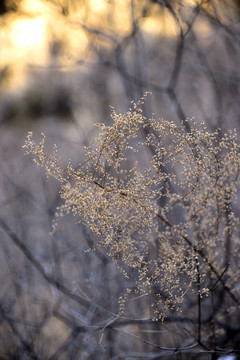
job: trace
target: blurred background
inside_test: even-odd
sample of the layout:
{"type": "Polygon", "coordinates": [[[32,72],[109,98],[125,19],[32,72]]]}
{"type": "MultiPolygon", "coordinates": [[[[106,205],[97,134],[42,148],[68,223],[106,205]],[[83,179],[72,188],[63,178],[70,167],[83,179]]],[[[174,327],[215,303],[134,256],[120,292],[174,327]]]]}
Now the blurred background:
{"type": "MultiPolygon", "coordinates": [[[[52,180],[46,181],[43,171],[34,166],[30,157],[24,156],[23,144],[27,131],[33,131],[35,139],[44,131],[50,149],[56,142],[63,165],[70,159],[77,166],[84,158],[83,148],[93,139],[96,131],[92,124],[100,122],[111,124],[109,105],[114,106],[117,112],[126,112],[132,100],[137,100],[147,91],[151,92],[144,107],[144,115],[167,119],[179,124],[186,118],[195,117],[197,122],[203,121],[210,130],[240,128],[239,118],[240,110],[240,2],[235,0],[6,0],[0,2],[0,256],[0,359],[168,359],[213,359],[212,353],[189,346],[196,341],[195,301],[191,297],[184,306],[190,316],[170,314],[165,323],[151,323],[151,309],[147,300],[135,299],[130,302],[125,316],[118,317],[118,299],[129,285],[102,250],[85,252],[94,245],[94,239],[85,226],[75,224],[71,216],[62,220],[54,237],[49,235],[56,208],[60,203],[58,184],[52,180]]],[[[206,320],[203,326],[204,339],[220,350],[214,354],[216,360],[222,351],[240,350],[239,313],[235,316],[235,323],[220,321],[213,324],[206,320]],[[209,331],[215,326],[214,330],[209,340],[209,331]]],[[[221,316],[230,316],[226,305],[221,310],[221,316]]]]}

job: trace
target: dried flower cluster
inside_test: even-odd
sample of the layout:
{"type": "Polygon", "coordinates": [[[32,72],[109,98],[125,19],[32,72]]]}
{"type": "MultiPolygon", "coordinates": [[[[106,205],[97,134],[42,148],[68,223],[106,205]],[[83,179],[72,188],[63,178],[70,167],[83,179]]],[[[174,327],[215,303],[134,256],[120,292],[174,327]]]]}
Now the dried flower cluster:
{"type": "MultiPolygon", "coordinates": [[[[29,132],[24,146],[28,154],[33,154],[36,163],[45,168],[47,175],[55,177],[61,184],[61,196],[64,204],[57,209],[55,227],[59,217],[72,212],[78,222],[86,224],[98,239],[96,246],[104,247],[108,254],[124,273],[135,285],[127,290],[127,294],[132,291],[152,297],[154,318],[161,318],[168,308],[178,308],[186,292],[198,284],[202,296],[207,294],[212,284],[209,280],[209,274],[225,288],[234,302],[239,304],[236,281],[229,275],[225,282],[222,275],[224,268],[228,275],[239,273],[239,262],[238,258],[239,244],[237,227],[239,223],[237,201],[240,155],[235,131],[230,131],[221,137],[221,130],[211,132],[202,124],[198,125],[192,120],[187,120],[191,131],[186,133],[184,124],[180,127],[169,121],[144,118],[141,110],[144,97],[137,104],[133,103],[127,114],[118,114],[112,109],[113,125],[107,126],[99,123],[99,134],[86,150],[86,161],[75,168],[70,163],[65,167],[61,166],[55,146],[52,154],[48,155],[44,149],[45,135],[37,145],[29,132]],[[135,159],[134,164],[128,159],[135,159]]],[[[120,307],[123,311],[127,295],[121,298],[120,307]]]]}

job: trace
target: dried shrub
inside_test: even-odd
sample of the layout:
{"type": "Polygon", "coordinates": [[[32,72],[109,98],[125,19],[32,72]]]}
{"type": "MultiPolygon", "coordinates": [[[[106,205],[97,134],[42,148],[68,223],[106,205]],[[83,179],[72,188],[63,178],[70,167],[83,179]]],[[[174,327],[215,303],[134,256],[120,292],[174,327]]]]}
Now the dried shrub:
{"type": "Polygon", "coordinates": [[[118,114],[112,109],[112,125],[98,124],[99,134],[85,151],[87,160],[75,168],[70,162],[65,168],[60,163],[55,145],[51,155],[44,151],[45,137],[43,133],[41,142],[37,145],[29,132],[24,146],[27,154],[33,154],[35,162],[46,170],[47,177],[52,176],[61,182],[61,197],[64,203],[57,210],[53,230],[55,231],[59,218],[69,213],[73,214],[77,221],[86,224],[98,240],[95,245],[103,247],[126,277],[134,283],[120,300],[120,311],[124,311],[124,305],[131,292],[151,297],[154,319],[163,318],[169,308],[179,309],[186,292],[197,290],[199,296],[207,296],[214,281],[220,283],[236,305],[240,304],[237,294],[237,279],[234,275],[239,274],[238,210],[236,201],[238,189],[239,167],[239,147],[235,130],[222,135],[220,129],[210,132],[202,122],[199,126],[193,119],[187,121],[190,132],[186,132],[186,122],[179,126],[167,120],[158,120],[153,116],[149,119],[143,116],[142,107],[145,100],[145,96],[137,103],[133,103],[127,114],[118,114]],[[135,157],[136,163],[129,167],[129,159],[135,157]]]}

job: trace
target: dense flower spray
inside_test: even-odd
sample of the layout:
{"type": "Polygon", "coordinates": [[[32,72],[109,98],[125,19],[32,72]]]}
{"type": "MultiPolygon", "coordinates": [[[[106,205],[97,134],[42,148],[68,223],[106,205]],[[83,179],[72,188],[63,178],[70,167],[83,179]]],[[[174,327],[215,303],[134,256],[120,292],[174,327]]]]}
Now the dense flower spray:
{"type": "Polygon", "coordinates": [[[26,153],[33,155],[35,162],[46,170],[47,177],[52,176],[60,181],[63,204],[57,209],[53,229],[55,231],[59,218],[71,212],[78,222],[82,222],[89,227],[96,239],[96,245],[105,248],[107,253],[127,278],[131,278],[132,285],[120,299],[120,310],[124,311],[124,303],[131,292],[149,296],[152,302],[154,319],[163,318],[168,308],[179,308],[187,291],[194,291],[194,284],[198,283],[198,290],[201,296],[206,296],[212,287],[209,276],[225,288],[235,303],[240,306],[236,277],[229,276],[223,281],[223,273],[239,275],[239,240],[238,236],[239,212],[236,201],[238,193],[240,159],[236,131],[231,131],[221,136],[221,130],[210,132],[202,122],[199,126],[193,119],[185,120],[191,130],[187,133],[184,124],[180,126],[166,120],[158,120],[153,116],[149,119],[143,116],[142,107],[145,100],[145,96],[137,103],[133,103],[127,114],[118,114],[112,109],[112,125],[98,124],[99,133],[89,147],[85,148],[86,161],[76,168],[70,163],[65,167],[60,164],[56,146],[50,156],[44,150],[45,138],[44,134],[39,144],[35,143],[30,132],[27,136],[25,144],[26,153]]]}

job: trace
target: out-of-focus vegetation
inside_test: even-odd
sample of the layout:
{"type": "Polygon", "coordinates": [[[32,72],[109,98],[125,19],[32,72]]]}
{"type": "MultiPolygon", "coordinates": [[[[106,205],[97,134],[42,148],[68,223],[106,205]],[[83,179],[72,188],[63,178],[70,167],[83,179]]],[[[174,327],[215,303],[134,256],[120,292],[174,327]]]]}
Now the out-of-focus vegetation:
{"type": "MultiPolygon", "coordinates": [[[[169,311],[164,322],[152,322],[152,312],[148,298],[136,296],[130,299],[123,315],[119,316],[118,300],[132,284],[127,281],[102,249],[86,252],[88,248],[93,248],[96,240],[92,233],[83,225],[76,225],[70,215],[62,220],[55,235],[49,236],[56,208],[61,204],[58,185],[53,180],[45,181],[44,174],[33,166],[31,160],[23,155],[22,145],[27,131],[46,134],[49,148],[56,142],[64,167],[70,159],[76,167],[83,159],[83,146],[88,145],[95,135],[93,123],[102,122],[107,124],[111,123],[109,105],[114,106],[117,112],[126,112],[132,100],[137,100],[147,91],[153,92],[144,105],[143,114],[149,117],[153,113],[178,125],[188,117],[194,116],[198,124],[203,120],[210,131],[220,127],[225,130],[236,128],[239,134],[239,63],[240,51],[239,2],[235,0],[90,0],[24,0],[20,1],[6,0],[0,3],[0,190],[0,242],[1,272],[0,309],[0,359],[126,359],[136,358],[217,359],[222,354],[239,355],[240,314],[222,285],[222,280],[231,285],[227,262],[231,260],[231,242],[229,236],[223,257],[227,265],[220,270],[221,278],[208,274],[212,287],[209,297],[200,299],[197,293],[188,295],[183,303],[182,313],[169,311]]],[[[141,153],[142,167],[149,158],[147,150],[141,153]]],[[[234,296],[240,298],[234,278],[234,296]]],[[[130,157],[127,168],[134,166],[134,159],[130,157]]],[[[184,122],[185,130],[189,131],[188,122],[184,122]]]]}

